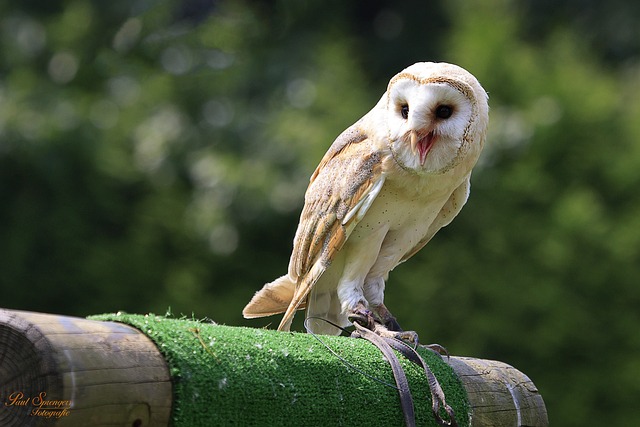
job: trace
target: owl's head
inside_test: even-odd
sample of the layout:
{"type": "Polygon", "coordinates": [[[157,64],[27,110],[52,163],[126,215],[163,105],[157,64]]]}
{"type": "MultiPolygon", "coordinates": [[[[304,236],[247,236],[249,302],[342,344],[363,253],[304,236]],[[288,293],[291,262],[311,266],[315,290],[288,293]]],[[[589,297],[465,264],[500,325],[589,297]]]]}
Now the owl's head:
{"type": "Polygon", "coordinates": [[[389,144],[396,161],[405,169],[421,174],[435,174],[444,173],[455,167],[463,160],[470,163],[469,169],[475,164],[482,148],[488,123],[488,95],[475,77],[460,67],[451,64],[426,62],[413,64],[392,78],[387,89],[386,108],[389,144]]]}

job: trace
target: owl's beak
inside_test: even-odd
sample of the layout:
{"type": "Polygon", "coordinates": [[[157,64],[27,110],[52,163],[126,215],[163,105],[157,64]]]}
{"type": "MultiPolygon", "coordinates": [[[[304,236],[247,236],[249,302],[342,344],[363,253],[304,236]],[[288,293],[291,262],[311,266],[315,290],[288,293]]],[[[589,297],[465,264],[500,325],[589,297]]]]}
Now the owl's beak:
{"type": "Polygon", "coordinates": [[[420,165],[423,166],[426,160],[426,156],[432,147],[436,139],[433,131],[421,135],[417,131],[413,130],[410,133],[411,148],[414,153],[418,153],[420,158],[420,165]]]}

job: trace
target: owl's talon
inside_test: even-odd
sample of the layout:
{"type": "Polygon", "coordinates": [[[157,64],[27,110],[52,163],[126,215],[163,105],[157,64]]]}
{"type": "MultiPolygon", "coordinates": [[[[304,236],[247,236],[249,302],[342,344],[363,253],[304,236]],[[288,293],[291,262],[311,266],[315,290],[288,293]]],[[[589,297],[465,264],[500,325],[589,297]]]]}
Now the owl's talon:
{"type": "Polygon", "coordinates": [[[429,344],[427,345],[421,345],[421,347],[424,347],[441,356],[446,356],[448,359],[450,356],[448,350],[443,346],[439,344],[429,344]]]}

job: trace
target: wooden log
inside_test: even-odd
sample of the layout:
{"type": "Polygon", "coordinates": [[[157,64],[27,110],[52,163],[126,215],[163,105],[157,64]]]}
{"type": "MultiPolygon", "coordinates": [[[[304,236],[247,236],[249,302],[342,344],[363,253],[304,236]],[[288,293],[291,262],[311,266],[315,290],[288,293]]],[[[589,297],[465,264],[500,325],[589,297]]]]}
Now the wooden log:
{"type": "MultiPolygon", "coordinates": [[[[151,340],[140,330],[120,323],[90,320],[71,317],[0,309],[0,426],[129,426],[134,427],[180,425],[180,414],[175,414],[170,422],[173,401],[171,379],[165,359],[151,340]]],[[[466,414],[457,414],[460,425],[485,426],[548,426],[547,413],[541,396],[531,380],[513,367],[501,362],[453,356],[445,359],[461,382],[468,397],[469,411],[467,422],[461,422],[466,414]]],[[[223,336],[208,336],[206,343],[203,338],[207,327],[232,328],[200,324],[194,329],[193,321],[171,320],[176,323],[176,338],[179,332],[195,341],[195,348],[205,352],[210,364],[228,363],[219,350],[223,336]]],[[[307,339],[306,334],[277,334],[277,339],[283,342],[284,349],[293,348],[293,340],[307,339]]],[[[237,328],[231,332],[238,337],[275,332],[237,328]]],[[[255,363],[248,355],[251,350],[255,355],[273,349],[259,348],[250,340],[246,363],[255,363]]],[[[300,357],[292,369],[307,369],[308,359],[300,357]]],[[[227,387],[226,378],[208,393],[214,393],[222,386],[227,387]]],[[[236,365],[218,368],[229,373],[237,369],[236,365]]],[[[321,425],[330,425],[328,420],[320,419],[321,425]]],[[[191,355],[189,363],[198,365],[191,355]]],[[[230,345],[240,345],[238,341],[230,341],[230,345]]],[[[152,320],[146,332],[151,333],[152,320]]],[[[291,360],[287,352],[283,359],[291,360]]],[[[361,375],[347,370],[347,374],[361,375]]],[[[173,380],[185,381],[182,377],[173,380]]]]}
{"type": "Polygon", "coordinates": [[[116,426],[137,427],[169,425],[172,400],[172,387],[166,362],[151,340],[134,328],[118,323],[93,321],[80,318],[0,309],[0,426],[116,426]]]}
{"type": "Polygon", "coordinates": [[[451,357],[448,362],[462,382],[467,393],[471,408],[471,425],[479,427],[484,426],[549,426],[546,408],[543,399],[535,385],[526,375],[509,365],[498,361],[478,359],[466,357],[451,357]]]}

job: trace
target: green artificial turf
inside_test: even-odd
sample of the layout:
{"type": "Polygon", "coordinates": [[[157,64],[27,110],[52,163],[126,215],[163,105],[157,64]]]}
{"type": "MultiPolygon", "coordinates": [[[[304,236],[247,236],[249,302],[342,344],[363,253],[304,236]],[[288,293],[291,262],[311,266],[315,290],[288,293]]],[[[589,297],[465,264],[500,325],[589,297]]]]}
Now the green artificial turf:
{"type": "MultiPolygon", "coordinates": [[[[324,426],[341,425],[400,426],[404,423],[397,390],[370,378],[343,363],[312,335],[303,333],[286,333],[263,329],[227,326],[191,320],[170,318],[154,315],[119,314],[92,315],[93,320],[122,322],[137,328],[153,340],[167,360],[173,381],[174,402],[172,418],[174,427],[221,426],[324,426]]],[[[346,337],[320,336],[321,340],[357,369],[390,385],[395,385],[390,366],[377,348],[366,340],[346,337]]],[[[419,349],[421,354],[437,377],[446,395],[447,403],[454,408],[459,426],[468,426],[468,403],[465,390],[452,370],[440,357],[425,349],[419,349]]],[[[401,362],[407,375],[414,401],[417,425],[436,426],[431,410],[430,393],[424,372],[400,356],[401,362]]]]}

